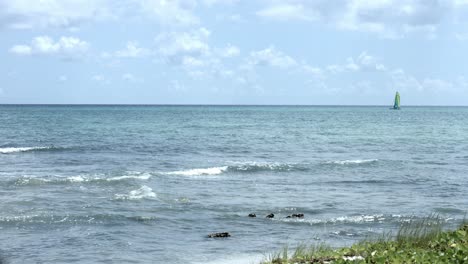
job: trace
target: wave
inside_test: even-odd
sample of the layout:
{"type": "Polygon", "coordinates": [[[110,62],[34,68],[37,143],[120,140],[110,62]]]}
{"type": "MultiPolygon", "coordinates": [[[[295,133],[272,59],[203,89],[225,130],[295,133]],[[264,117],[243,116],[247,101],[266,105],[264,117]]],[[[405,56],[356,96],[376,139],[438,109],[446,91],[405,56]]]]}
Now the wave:
{"type": "Polygon", "coordinates": [[[153,216],[129,216],[117,214],[103,214],[81,215],[66,214],[64,215],[47,214],[43,215],[39,214],[35,214],[33,215],[0,216],[0,224],[6,225],[11,224],[11,225],[26,224],[34,224],[57,225],[64,224],[62,225],[71,224],[97,224],[120,223],[125,225],[127,221],[143,223],[151,222],[161,218],[153,216]]]}
{"type": "MultiPolygon", "coordinates": [[[[326,224],[360,224],[383,223],[391,223],[396,224],[407,223],[413,221],[420,221],[425,219],[428,217],[421,217],[412,215],[408,216],[393,214],[375,214],[371,215],[360,215],[342,216],[326,219],[307,219],[307,216],[303,219],[289,218],[279,218],[275,220],[288,223],[303,223],[311,225],[326,224]]],[[[442,218],[441,220],[448,222],[454,218],[442,218]]]]}
{"type": "Polygon", "coordinates": [[[374,163],[378,161],[378,159],[358,159],[354,160],[347,160],[329,161],[325,162],[325,164],[331,164],[342,165],[346,165],[363,164],[374,163]]]}
{"type": "Polygon", "coordinates": [[[192,169],[176,171],[163,173],[164,174],[169,175],[173,175],[192,176],[213,175],[217,175],[221,174],[227,170],[229,166],[223,166],[221,167],[202,168],[200,169],[192,169]]]}
{"type": "Polygon", "coordinates": [[[227,168],[229,171],[244,172],[249,172],[270,171],[280,172],[291,171],[306,170],[306,168],[298,164],[292,163],[265,162],[246,162],[242,163],[235,163],[227,168]]]}
{"type": "Polygon", "coordinates": [[[231,172],[244,173],[252,173],[266,171],[278,172],[282,172],[302,170],[306,170],[306,168],[296,164],[275,163],[261,162],[250,162],[238,163],[236,162],[231,165],[219,166],[220,167],[199,168],[166,172],[161,173],[167,175],[195,176],[200,176],[219,175],[225,173],[231,172]]]}
{"type": "Polygon", "coordinates": [[[15,185],[26,186],[31,185],[54,184],[80,183],[101,183],[122,181],[131,180],[146,180],[150,179],[152,175],[148,173],[141,173],[137,174],[134,174],[111,177],[101,176],[79,175],[66,177],[55,176],[57,177],[38,177],[24,176],[20,178],[14,180],[9,183],[15,185]]]}
{"type": "Polygon", "coordinates": [[[38,146],[34,147],[6,147],[0,148],[0,154],[8,154],[13,153],[24,152],[50,150],[55,150],[62,149],[62,148],[51,146],[38,146]]]}
{"type": "Polygon", "coordinates": [[[127,194],[117,194],[116,193],[115,198],[119,200],[136,200],[145,199],[156,198],[156,195],[151,188],[145,185],[142,186],[142,187],[136,190],[131,191],[127,194]]]}

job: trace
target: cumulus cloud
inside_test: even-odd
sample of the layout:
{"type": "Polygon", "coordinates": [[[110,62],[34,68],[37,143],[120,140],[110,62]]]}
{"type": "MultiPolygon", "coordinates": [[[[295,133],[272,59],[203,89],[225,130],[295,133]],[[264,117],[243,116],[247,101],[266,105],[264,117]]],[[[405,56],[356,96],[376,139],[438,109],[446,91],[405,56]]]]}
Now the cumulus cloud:
{"type": "Polygon", "coordinates": [[[53,0],[41,1],[19,0],[4,0],[0,2],[0,23],[11,28],[26,29],[41,27],[73,27],[83,21],[88,20],[92,20],[112,16],[110,10],[112,6],[110,0],[53,0]]]}
{"type": "Polygon", "coordinates": [[[368,54],[365,50],[360,55],[355,58],[351,57],[347,58],[345,63],[341,64],[333,64],[326,67],[329,72],[333,73],[337,73],[349,71],[349,72],[364,71],[386,71],[387,69],[385,65],[381,63],[378,58],[368,54]]]}
{"type": "Polygon", "coordinates": [[[272,1],[265,7],[256,12],[257,16],[262,17],[279,20],[291,20],[320,21],[323,23],[333,25],[338,29],[356,31],[361,31],[374,33],[386,38],[398,38],[413,32],[423,32],[432,37],[435,36],[438,27],[446,16],[450,14],[455,6],[461,6],[463,1],[457,0],[453,1],[437,0],[431,1],[409,0],[378,0],[374,1],[362,0],[356,0],[346,1],[342,0],[332,1],[320,0],[316,1],[300,0],[287,0],[283,1],[272,1]]]}
{"type": "Polygon", "coordinates": [[[139,46],[138,42],[134,41],[131,41],[127,42],[126,48],[115,52],[115,57],[122,58],[134,58],[143,57],[149,54],[151,52],[147,49],[143,48],[139,47],[139,46]]]}
{"type": "Polygon", "coordinates": [[[11,47],[9,51],[12,53],[19,55],[30,55],[32,52],[32,48],[30,46],[26,45],[13,45],[15,46],[11,47]]]}
{"type": "Polygon", "coordinates": [[[26,45],[22,44],[11,47],[9,51],[12,53],[19,55],[46,54],[60,54],[72,57],[84,54],[89,48],[89,43],[78,38],[72,37],[66,37],[62,36],[55,42],[51,37],[47,36],[38,36],[32,40],[30,45],[26,45]]]}
{"type": "Polygon", "coordinates": [[[306,9],[303,5],[299,4],[294,4],[282,3],[280,4],[276,4],[265,8],[256,12],[257,15],[261,17],[266,18],[277,20],[302,20],[309,21],[317,19],[315,13],[312,9],[306,9]]]}
{"type": "Polygon", "coordinates": [[[196,5],[196,1],[167,0],[135,0],[146,14],[157,19],[161,24],[170,25],[180,25],[184,26],[189,25],[197,25],[200,21],[198,17],[194,14],[192,10],[196,5]]]}
{"type": "Polygon", "coordinates": [[[291,57],[276,49],[274,46],[271,46],[263,50],[255,51],[251,52],[248,61],[249,65],[260,65],[276,67],[283,68],[289,68],[297,65],[297,62],[291,57]]]}
{"type": "Polygon", "coordinates": [[[197,56],[206,54],[210,52],[210,48],[207,42],[207,38],[212,34],[205,28],[200,28],[190,32],[176,32],[162,33],[157,36],[155,40],[159,48],[158,51],[161,54],[165,56],[171,57],[183,55],[190,55],[197,56]]]}
{"type": "Polygon", "coordinates": [[[229,58],[239,56],[240,54],[240,49],[234,45],[228,44],[225,48],[221,49],[219,53],[220,53],[220,56],[229,58]]]}

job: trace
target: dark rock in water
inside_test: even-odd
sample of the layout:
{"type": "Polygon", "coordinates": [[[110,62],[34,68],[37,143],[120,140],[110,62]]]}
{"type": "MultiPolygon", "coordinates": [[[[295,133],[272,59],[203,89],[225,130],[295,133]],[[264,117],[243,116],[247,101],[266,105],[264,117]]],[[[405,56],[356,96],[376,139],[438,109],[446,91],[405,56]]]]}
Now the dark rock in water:
{"type": "Polygon", "coordinates": [[[251,213],[247,216],[252,217],[256,217],[256,214],[252,213],[251,213]]]}
{"type": "Polygon", "coordinates": [[[274,218],[274,214],[272,213],[268,215],[267,214],[266,218],[274,218]]]}
{"type": "Polygon", "coordinates": [[[293,214],[286,217],[287,218],[303,218],[304,216],[304,214],[300,213],[302,214],[293,214]]]}
{"type": "Polygon", "coordinates": [[[232,236],[229,234],[231,233],[226,232],[222,232],[220,233],[213,233],[208,235],[209,238],[223,238],[232,236]]]}

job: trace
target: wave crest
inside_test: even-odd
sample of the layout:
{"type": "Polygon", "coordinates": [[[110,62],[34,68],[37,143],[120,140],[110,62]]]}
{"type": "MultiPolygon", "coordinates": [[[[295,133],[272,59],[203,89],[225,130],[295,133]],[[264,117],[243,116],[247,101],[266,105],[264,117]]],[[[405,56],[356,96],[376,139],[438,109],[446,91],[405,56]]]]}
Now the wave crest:
{"type": "Polygon", "coordinates": [[[214,167],[208,168],[194,169],[184,170],[169,172],[164,173],[164,174],[169,175],[173,175],[192,176],[213,175],[217,175],[221,174],[227,170],[229,166],[224,166],[220,167],[214,167]]]}
{"type": "Polygon", "coordinates": [[[0,148],[0,154],[6,154],[22,152],[36,151],[45,150],[51,150],[60,149],[60,148],[52,146],[38,146],[34,147],[6,147],[0,148]]]}
{"type": "Polygon", "coordinates": [[[18,185],[22,186],[27,185],[57,184],[80,183],[99,183],[114,182],[130,180],[146,180],[150,179],[152,175],[148,173],[141,173],[139,174],[132,174],[120,176],[110,177],[94,175],[95,176],[85,175],[80,175],[64,177],[57,176],[53,177],[40,177],[24,176],[20,178],[14,180],[10,183],[14,185],[18,185]]]}
{"type": "Polygon", "coordinates": [[[183,170],[168,172],[164,172],[161,174],[168,175],[193,176],[202,176],[219,175],[225,173],[231,172],[244,173],[252,173],[266,171],[280,172],[302,170],[306,170],[306,168],[299,166],[295,164],[276,163],[260,162],[248,162],[244,163],[235,163],[231,165],[222,166],[216,167],[203,168],[199,168],[183,170]]]}
{"type": "Polygon", "coordinates": [[[358,159],[354,160],[346,160],[330,161],[324,163],[326,164],[330,164],[343,165],[347,165],[364,164],[373,163],[378,161],[378,159],[358,159]]]}
{"type": "Polygon", "coordinates": [[[116,193],[115,198],[121,200],[136,200],[145,199],[156,198],[156,195],[151,188],[145,185],[142,186],[142,187],[136,190],[131,191],[127,194],[117,194],[116,193]]]}

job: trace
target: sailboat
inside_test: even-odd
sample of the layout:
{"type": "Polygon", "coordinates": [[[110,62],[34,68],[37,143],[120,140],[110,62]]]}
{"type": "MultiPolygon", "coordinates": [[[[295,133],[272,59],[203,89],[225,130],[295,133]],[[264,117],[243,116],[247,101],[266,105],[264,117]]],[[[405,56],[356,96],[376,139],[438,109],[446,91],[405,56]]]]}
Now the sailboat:
{"type": "Polygon", "coordinates": [[[396,92],[394,102],[393,108],[389,108],[395,110],[400,110],[400,96],[399,92],[396,92]]]}

